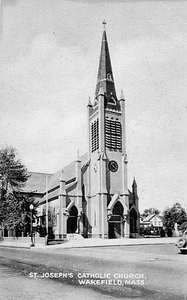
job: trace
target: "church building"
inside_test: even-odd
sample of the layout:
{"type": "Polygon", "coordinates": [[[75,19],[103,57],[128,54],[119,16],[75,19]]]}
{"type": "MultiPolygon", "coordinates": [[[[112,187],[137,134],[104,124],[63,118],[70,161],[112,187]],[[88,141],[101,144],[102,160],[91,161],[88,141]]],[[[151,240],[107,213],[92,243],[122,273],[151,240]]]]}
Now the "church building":
{"type": "Polygon", "coordinates": [[[56,173],[48,178],[47,189],[40,201],[38,209],[42,226],[47,226],[48,230],[48,236],[58,239],[67,239],[71,237],[78,238],[121,238],[136,237],[139,231],[139,207],[136,181],[133,182],[132,191],[128,190],[127,181],[127,164],[125,116],[125,99],[122,91],[119,97],[117,97],[108,46],[105,24],[104,26],[98,72],[95,93],[93,100],[89,99],[87,106],[87,126],[88,130],[87,145],[87,153],[80,157],[78,152],[76,160],[61,169],[56,173]]]}

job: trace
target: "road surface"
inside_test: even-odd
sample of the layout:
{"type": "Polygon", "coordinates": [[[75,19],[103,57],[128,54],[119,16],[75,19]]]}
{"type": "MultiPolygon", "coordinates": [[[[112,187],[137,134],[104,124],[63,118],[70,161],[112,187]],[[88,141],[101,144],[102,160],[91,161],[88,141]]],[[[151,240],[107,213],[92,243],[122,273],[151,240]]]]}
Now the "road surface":
{"type": "Polygon", "coordinates": [[[52,299],[56,300],[87,299],[110,299],[167,300],[187,300],[187,255],[181,255],[174,245],[161,245],[137,246],[126,246],[68,249],[54,249],[49,246],[46,250],[30,249],[0,248],[0,299],[5,300],[19,300],[32,299],[42,300],[52,299]]]}

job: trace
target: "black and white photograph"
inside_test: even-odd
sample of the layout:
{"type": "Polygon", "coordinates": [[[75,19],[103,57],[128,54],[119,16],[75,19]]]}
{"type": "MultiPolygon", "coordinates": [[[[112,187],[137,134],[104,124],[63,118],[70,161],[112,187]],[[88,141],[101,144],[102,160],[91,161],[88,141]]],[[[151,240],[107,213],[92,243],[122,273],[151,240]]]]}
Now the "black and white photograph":
{"type": "Polygon", "coordinates": [[[187,300],[187,66],[187,2],[183,0],[43,0],[0,0],[0,300],[108,300],[113,299],[134,300],[187,300]]]}

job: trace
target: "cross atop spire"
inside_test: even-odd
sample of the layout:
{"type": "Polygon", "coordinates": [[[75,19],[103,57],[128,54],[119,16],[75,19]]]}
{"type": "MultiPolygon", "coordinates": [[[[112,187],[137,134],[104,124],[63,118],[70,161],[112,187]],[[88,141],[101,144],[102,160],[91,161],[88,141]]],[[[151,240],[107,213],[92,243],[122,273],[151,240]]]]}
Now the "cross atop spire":
{"type": "Polygon", "coordinates": [[[107,24],[105,20],[102,22],[104,29],[105,32],[106,30],[106,24],[107,24]]]}

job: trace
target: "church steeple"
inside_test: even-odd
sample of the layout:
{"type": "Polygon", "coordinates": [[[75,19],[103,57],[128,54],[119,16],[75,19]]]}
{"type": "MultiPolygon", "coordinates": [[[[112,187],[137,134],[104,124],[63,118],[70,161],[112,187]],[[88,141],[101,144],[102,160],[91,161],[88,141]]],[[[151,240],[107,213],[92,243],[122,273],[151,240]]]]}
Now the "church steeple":
{"type": "Polygon", "coordinates": [[[96,97],[98,96],[100,88],[101,85],[103,90],[103,91],[107,100],[107,102],[110,101],[116,101],[117,99],[116,94],[114,81],[111,63],[110,58],[108,43],[107,41],[106,28],[105,29],[106,22],[104,21],[103,23],[104,27],[102,39],[101,51],[100,56],[99,66],[97,80],[95,96],[96,97]]]}

